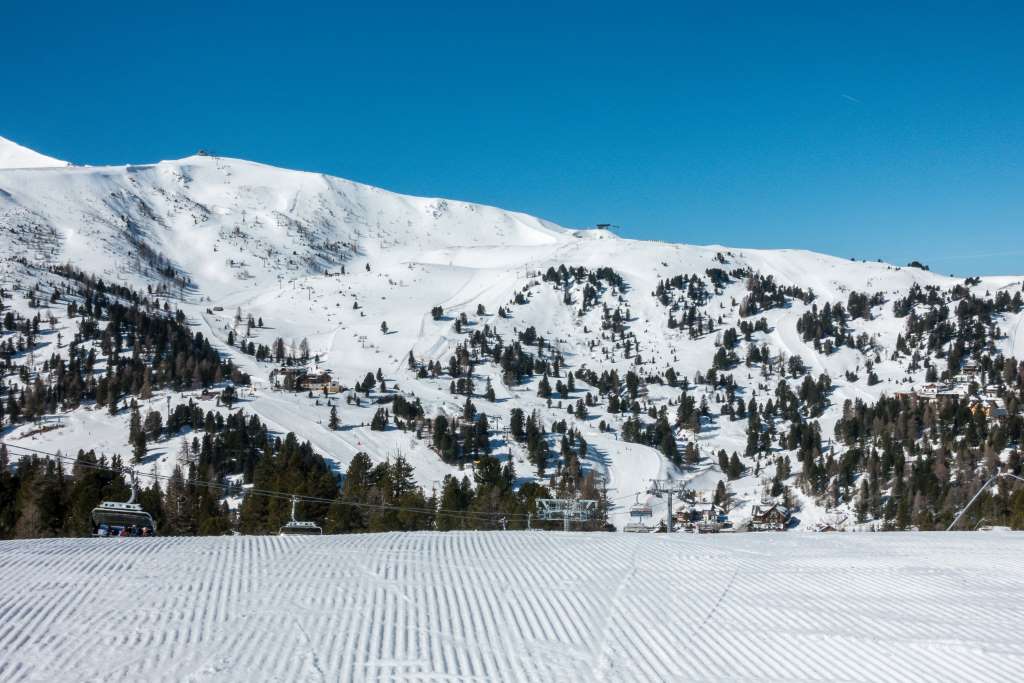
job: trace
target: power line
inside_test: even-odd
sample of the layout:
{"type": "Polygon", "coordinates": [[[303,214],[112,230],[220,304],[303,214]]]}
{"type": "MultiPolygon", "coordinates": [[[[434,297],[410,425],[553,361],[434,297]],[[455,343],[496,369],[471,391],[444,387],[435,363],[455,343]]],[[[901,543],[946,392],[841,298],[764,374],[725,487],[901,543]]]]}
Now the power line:
{"type": "Polygon", "coordinates": [[[1010,472],[997,472],[977,491],[964,508],[955,518],[945,531],[952,531],[967,511],[975,502],[991,485],[997,479],[1003,477],[1009,477],[1024,482],[1024,478],[1016,475],[1010,472]]]}
{"type": "MultiPolygon", "coordinates": [[[[350,501],[261,489],[250,488],[242,490],[243,496],[256,495],[277,499],[290,500],[295,495],[303,502],[330,504],[337,503],[353,507],[372,510],[387,510],[404,511],[447,516],[477,521],[484,520],[494,520],[501,516],[526,520],[537,516],[532,513],[527,513],[464,511],[448,511],[440,508],[436,509],[350,501]]],[[[73,457],[14,444],[4,444],[9,448],[19,449],[34,454],[53,458],[85,467],[125,474],[134,468],[124,465],[120,469],[107,465],[102,465],[73,457]]],[[[183,479],[184,484],[194,486],[201,486],[220,490],[226,493],[239,489],[238,485],[234,485],[197,479],[183,479]]],[[[139,471],[138,475],[155,480],[170,481],[174,477],[153,472],[139,471]]],[[[608,504],[633,497],[641,493],[652,493],[647,489],[605,500],[608,504]]],[[[248,453],[248,449],[225,449],[225,452],[248,453]]]]}
{"type": "MultiPolygon", "coordinates": [[[[338,498],[334,499],[262,489],[250,488],[242,492],[244,496],[254,495],[283,500],[297,498],[302,502],[329,504],[339,504],[362,509],[386,511],[402,511],[459,518],[476,521],[490,520],[495,522],[499,517],[527,519],[532,515],[519,513],[466,511],[448,511],[439,509],[348,501],[338,498]]],[[[12,448],[90,468],[124,474],[135,469],[127,466],[117,468],[72,457],[14,444],[6,444],[8,448],[12,448]]],[[[197,479],[183,479],[185,485],[198,486],[229,492],[238,488],[236,486],[197,479]]],[[[172,481],[172,476],[159,474],[155,472],[137,472],[138,476],[148,477],[155,480],[172,481]]]]}

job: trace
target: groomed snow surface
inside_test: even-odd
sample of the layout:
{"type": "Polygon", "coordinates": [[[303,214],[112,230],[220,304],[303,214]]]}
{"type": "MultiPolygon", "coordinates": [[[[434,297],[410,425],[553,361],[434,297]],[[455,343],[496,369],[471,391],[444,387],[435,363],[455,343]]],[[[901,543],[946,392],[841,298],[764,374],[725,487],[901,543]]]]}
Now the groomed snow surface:
{"type": "Polygon", "coordinates": [[[1017,680],[1024,667],[1024,571],[1024,536],[1015,533],[767,534],[645,536],[543,532],[466,532],[332,536],[41,540],[0,542],[0,681],[208,680],[587,681],[715,680],[916,681],[1017,680]]]}

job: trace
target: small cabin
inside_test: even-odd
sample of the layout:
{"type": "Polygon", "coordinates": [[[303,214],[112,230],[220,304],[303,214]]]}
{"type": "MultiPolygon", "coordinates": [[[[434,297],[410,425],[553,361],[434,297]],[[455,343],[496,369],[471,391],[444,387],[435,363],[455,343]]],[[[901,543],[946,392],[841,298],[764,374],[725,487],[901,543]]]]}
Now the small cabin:
{"type": "Polygon", "coordinates": [[[784,531],[788,525],[790,517],[788,509],[784,506],[776,502],[762,502],[753,506],[750,525],[751,531],[784,531]]]}

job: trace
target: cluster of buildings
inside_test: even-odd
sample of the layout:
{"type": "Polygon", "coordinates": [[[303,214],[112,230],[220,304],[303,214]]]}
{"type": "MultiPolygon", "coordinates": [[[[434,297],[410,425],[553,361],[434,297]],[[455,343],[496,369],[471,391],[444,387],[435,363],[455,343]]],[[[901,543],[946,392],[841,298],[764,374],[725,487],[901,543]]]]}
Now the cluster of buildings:
{"type": "MultiPolygon", "coordinates": [[[[674,517],[676,526],[682,530],[698,533],[709,533],[732,532],[735,528],[726,511],[722,506],[712,502],[693,502],[676,511],[674,517]]],[[[774,499],[765,499],[751,507],[750,531],[785,531],[790,523],[790,512],[784,505],[774,499]]]]}
{"type": "Polygon", "coordinates": [[[967,400],[969,408],[973,414],[983,413],[987,418],[997,420],[1004,420],[1008,417],[1008,413],[1005,402],[998,394],[996,387],[990,386],[983,388],[978,394],[971,394],[969,385],[961,383],[951,384],[929,383],[915,389],[894,392],[897,398],[906,398],[916,403],[927,404],[939,404],[950,399],[967,400]]]}
{"type": "MultiPolygon", "coordinates": [[[[725,509],[720,505],[709,502],[692,502],[674,513],[675,524],[678,529],[695,533],[709,533],[732,532],[736,530],[725,509]]],[[[766,497],[752,507],[747,531],[786,531],[792,522],[790,510],[778,500],[766,497]]],[[[848,527],[848,514],[840,510],[828,510],[820,520],[810,526],[810,530],[818,532],[843,531],[848,527]]]]}
{"type": "Polygon", "coordinates": [[[1008,417],[1007,407],[996,386],[988,385],[972,393],[972,385],[983,377],[976,360],[969,360],[964,363],[956,379],[948,383],[927,383],[915,389],[894,392],[897,398],[904,398],[920,404],[940,404],[949,399],[966,400],[971,411],[975,415],[982,413],[989,419],[1004,420],[1008,417]]]}
{"type": "Polygon", "coordinates": [[[692,502],[687,506],[676,511],[674,515],[674,521],[676,526],[684,530],[696,533],[717,533],[723,531],[733,531],[732,524],[725,510],[718,504],[706,502],[692,502]]]}

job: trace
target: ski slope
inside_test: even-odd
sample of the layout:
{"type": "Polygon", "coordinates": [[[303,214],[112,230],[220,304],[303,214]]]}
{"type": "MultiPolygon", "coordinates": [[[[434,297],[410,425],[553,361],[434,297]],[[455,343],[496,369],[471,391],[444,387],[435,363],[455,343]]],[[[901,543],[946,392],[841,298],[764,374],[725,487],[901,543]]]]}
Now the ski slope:
{"type": "MultiPolygon", "coordinates": [[[[584,383],[549,403],[537,396],[538,375],[517,386],[504,386],[496,363],[480,363],[473,370],[475,408],[507,426],[513,408],[538,415],[546,427],[563,420],[589,444],[581,467],[606,483],[613,502],[609,520],[621,527],[628,519],[628,505],[655,478],[684,478],[692,488],[709,495],[724,477],[714,453],[746,452],[746,422],[720,416],[722,392],[694,380],[711,366],[722,332],[741,323],[735,303],[748,294],[744,277],[733,278],[707,307],[717,320],[715,332],[691,338],[684,329],[668,327],[669,310],[653,295],[659,283],[674,276],[705,273],[710,268],[754,272],[815,292],[811,306],[797,300],[757,314],[769,327],[737,346],[740,359],[751,345],[763,346],[775,358],[801,357],[813,377],[827,373],[833,389],[819,423],[825,440],[831,437],[845,401],[866,401],[923,383],[926,371],[892,355],[907,321],[894,315],[892,303],[914,286],[947,288],[963,281],[915,268],[848,260],[800,250],[753,250],[623,239],[606,230],[565,228],[529,215],[463,201],[408,196],[321,174],[282,169],[243,160],[199,155],[137,166],[0,169],[0,287],[19,294],[4,302],[25,316],[54,315],[56,326],[40,335],[35,370],[45,377],[40,360],[65,352],[56,338],[72,339],[79,323],[63,314],[64,303],[30,308],[24,295],[31,283],[47,280],[46,267],[69,263],[104,280],[142,290],[168,284],[140,253],[158,256],[189,284],[172,284],[162,299],[185,313],[190,324],[254,380],[238,407],[257,414],[280,434],[295,432],[343,473],[355,453],[366,450],[377,463],[400,451],[414,467],[419,483],[428,489],[448,474],[464,476],[466,471],[442,462],[426,441],[393,427],[378,433],[368,427],[377,406],[336,401],[342,429],[328,430],[329,404],[315,397],[271,391],[270,374],[277,364],[259,361],[227,344],[228,336],[270,346],[280,335],[291,353],[306,339],[313,357],[308,369],[327,370],[346,387],[379,369],[392,393],[420,399],[427,417],[461,414],[465,397],[450,392],[451,377],[421,378],[408,362],[445,364],[472,333],[490,327],[508,344],[530,326],[564,357],[566,370],[660,375],[669,367],[691,383],[691,395],[710,406],[698,434],[676,427],[678,449],[695,442],[701,462],[679,469],[653,447],[625,443],[620,437],[625,414],[609,414],[599,400],[581,420],[565,409],[597,390],[584,383]],[[883,296],[868,319],[850,319],[849,333],[871,339],[870,349],[840,348],[827,355],[803,339],[796,322],[812,307],[846,302],[852,291],[883,296]],[[540,278],[547,268],[613,268],[626,284],[621,291],[608,287],[589,311],[580,311],[580,286],[569,292],[540,278]],[[627,326],[635,345],[632,357],[602,329],[601,307],[621,307],[631,316],[627,326]],[[266,326],[249,330],[235,319],[236,312],[266,321],[266,326]],[[480,395],[488,380],[495,386],[496,402],[485,402],[480,395]],[[460,314],[468,317],[461,332],[453,327],[460,314]],[[869,360],[880,382],[869,384],[869,360]],[[429,311],[443,306],[444,316],[435,320],[429,311]]],[[[130,452],[125,421],[85,407],[59,414],[61,426],[44,433],[27,424],[4,433],[7,443],[53,452],[93,448],[108,454],[130,452]]],[[[745,475],[730,482],[736,521],[742,521],[775,469],[744,457],[745,475]]],[[[519,481],[547,481],[559,464],[552,456],[543,477],[526,457],[525,448],[495,432],[491,453],[514,462],[519,481]]],[[[731,371],[739,400],[763,402],[779,380],[741,363],[731,371]]],[[[1024,357],[1024,313],[1002,315],[998,351],[1024,357]]],[[[184,433],[153,444],[143,466],[169,475],[184,433]]],[[[674,412],[679,389],[651,384],[640,408],[674,412]]],[[[1022,291],[1022,277],[986,277],[970,287],[976,294],[1022,291]]],[[[824,511],[808,499],[799,523],[807,527],[824,511]]],[[[147,410],[166,407],[167,392],[157,392],[147,410]]],[[[173,395],[173,403],[199,399],[194,393],[173,395]]]]}
{"type": "Polygon", "coordinates": [[[456,532],[318,537],[247,537],[9,541],[0,543],[0,681],[251,681],[274,680],[510,681],[737,681],[920,681],[1015,680],[1024,666],[1024,612],[1018,607],[1024,595],[1024,535],[1015,533],[767,534],[644,536],[542,532],[456,532]]]}

